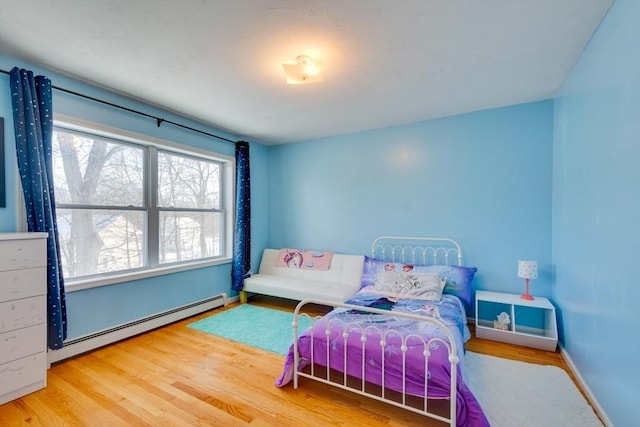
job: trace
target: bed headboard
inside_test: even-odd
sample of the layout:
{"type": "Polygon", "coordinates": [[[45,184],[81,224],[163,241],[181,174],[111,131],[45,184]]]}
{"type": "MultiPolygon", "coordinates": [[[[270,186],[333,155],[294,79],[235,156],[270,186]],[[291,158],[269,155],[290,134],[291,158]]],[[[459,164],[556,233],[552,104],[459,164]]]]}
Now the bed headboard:
{"type": "Polygon", "coordinates": [[[410,264],[437,265],[462,265],[462,251],[460,245],[454,240],[447,238],[423,237],[412,237],[382,236],[375,239],[371,248],[371,256],[374,258],[392,262],[400,262],[410,264]]]}

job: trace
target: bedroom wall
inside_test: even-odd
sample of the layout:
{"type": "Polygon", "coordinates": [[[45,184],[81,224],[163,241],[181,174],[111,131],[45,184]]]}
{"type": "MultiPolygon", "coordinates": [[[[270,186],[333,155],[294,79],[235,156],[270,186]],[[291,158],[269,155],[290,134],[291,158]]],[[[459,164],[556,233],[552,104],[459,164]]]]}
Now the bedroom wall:
{"type": "MultiPolygon", "coordinates": [[[[234,296],[230,288],[230,277],[231,263],[220,265],[162,276],[67,293],[68,325],[68,339],[74,338],[196,301],[224,292],[234,296]]],[[[234,145],[169,125],[157,127],[155,121],[54,90],[54,112],[113,127],[228,155],[234,157],[234,145]]],[[[47,75],[55,85],[152,114],[233,140],[240,139],[235,136],[134,101],[41,68],[35,67],[7,56],[0,56],[0,68],[7,71],[16,66],[33,70],[36,74],[47,75]]],[[[8,74],[0,74],[0,116],[5,118],[5,144],[7,191],[7,208],[0,208],[0,232],[15,232],[18,228],[16,211],[17,201],[16,193],[17,179],[15,161],[15,144],[8,74]]],[[[251,143],[251,172],[253,176],[253,190],[252,208],[254,212],[267,212],[267,154],[266,147],[251,143]]],[[[256,245],[265,246],[267,238],[266,215],[262,215],[255,220],[252,237],[256,245]]],[[[260,252],[256,248],[252,257],[255,263],[259,262],[260,252]]]]}
{"type": "Polygon", "coordinates": [[[269,148],[270,181],[269,194],[269,246],[274,247],[298,247],[364,254],[369,253],[371,243],[378,235],[448,236],[458,240],[465,251],[465,264],[480,268],[475,283],[477,288],[518,293],[524,292],[524,282],[517,277],[517,260],[534,259],[539,261],[539,279],[532,281],[532,292],[538,295],[551,296],[551,187],[553,112],[552,100],[488,110],[418,123],[269,148]]]}
{"type": "Polygon", "coordinates": [[[560,308],[559,316],[565,350],[613,423],[618,426],[636,425],[640,417],[640,336],[639,283],[640,201],[638,186],[640,178],[640,56],[637,49],[640,36],[640,2],[616,0],[572,71],[565,81],[555,102],[553,209],[553,261],[555,268],[553,296],[560,308]]]}
{"type": "MultiPolygon", "coordinates": [[[[15,179],[17,166],[15,159],[15,139],[13,125],[11,102],[11,98],[9,88],[9,76],[0,73],[0,115],[4,120],[4,137],[5,183],[6,207],[0,207],[0,232],[11,232],[16,230],[17,219],[15,207],[16,193],[15,179]]],[[[7,69],[5,66],[1,66],[4,62],[0,62],[0,68],[7,69]]],[[[0,54],[0,61],[4,58],[0,54]]]]}

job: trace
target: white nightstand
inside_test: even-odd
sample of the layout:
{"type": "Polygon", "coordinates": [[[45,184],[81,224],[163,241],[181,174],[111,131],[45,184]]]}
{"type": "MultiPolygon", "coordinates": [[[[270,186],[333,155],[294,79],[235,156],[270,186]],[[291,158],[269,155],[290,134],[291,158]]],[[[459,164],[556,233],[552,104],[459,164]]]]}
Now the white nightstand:
{"type": "Polygon", "coordinates": [[[520,295],[485,291],[476,291],[475,308],[476,323],[476,337],[546,350],[555,351],[558,338],[555,308],[547,298],[537,297],[532,301],[522,300],[520,295]],[[510,316],[509,330],[502,330],[494,328],[493,322],[496,318],[496,313],[505,312],[510,316]],[[534,326],[524,323],[532,319],[536,322],[534,326]],[[491,313],[491,318],[483,318],[482,315],[488,317],[487,312],[491,313]]]}

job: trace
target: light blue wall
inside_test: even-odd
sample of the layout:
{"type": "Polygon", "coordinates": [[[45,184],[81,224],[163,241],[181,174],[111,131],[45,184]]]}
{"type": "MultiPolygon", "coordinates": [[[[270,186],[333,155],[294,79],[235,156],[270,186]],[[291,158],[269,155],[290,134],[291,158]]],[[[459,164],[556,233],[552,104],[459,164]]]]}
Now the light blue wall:
{"type": "Polygon", "coordinates": [[[479,267],[476,284],[477,288],[520,293],[524,291],[524,282],[517,278],[517,260],[536,259],[539,263],[539,279],[532,282],[532,292],[538,295],[551,296],[551,186],[553,119],[552,100],[504,108],[489,110],[419,123],[294,144],[271,147],[269,153],[270,180],[269,195],[269,245],[273,247],[300,247],[366,254],[374,238],[379,235],[448,236],[459,241],[465,251],[465,264],[479,267]]]}
{"type": "Polygon", "coordinates": [[[578,62],[566,80],[555,102],[553,205],[553,262],[556,270],[553,296],[559,306],[564,346],[577,368],[615,426],[637,425],[640,419],[640,248],[640,50],[640,1],[616,0],[578,62]]]}
{"type": "MultiPolygon", "coordinates": [[[[17,165],[16,159],[15,140],[11,104],[11,97],[9,87],[9,76],[4,74],[0,73],[0,117],[4,117],[4,146],[6,207],[0,207],[0,232],[12,232],[16,230],[17,219],[17,215],[15,203],[17,190],[15,181],[17,165]]],[[[8,68],[4,66],[3,58],[0,54],[0,67],[8,71],[8,68]]]]}
{"type": "MultiPolygon", "coordinates": [[[[68,325],[68,338],[74,338],[196,301],[224,292],[230,295],[236,295],[230,288],[230,263],[175,274],[67,293],[68,325]]],[[[59,91],[54,90],[54,112],[132,132],[179,143],[234,157],[234,148],[232,144],[166,124],[158,127],[153,119],[145,118],[59,91]]],[[[82,83],[42,68],[34,67],[6,56],[0,56],[0,68],[7,71],[16,66],[33,70],[37,74],[47,75],[52,81],[53,85],[79,92],[180,123],[233,140],[240,139],[235,136],[82,83]]],[[[0,116],[5,117],[7,198],[7,208],[0,208],[0,232],[17,231],[16,208],[16,190],[15,142],[8,75],[0,73],[0,116]]],[[[267,212],[266,185],[268,174],[266,162],[266,147],[251,141],[251,172],[257,176],[254,182],[255,196],[252,201],[252,209],[258,214],[267,212]]],[[[264,214],[255,220],[257,225],[252,231],[253,240],[264,247],[267,237],[266,222],[269,218],[264,214]]],[[[256,264],[259,259],[260,253],[256,248],[251,256],[256,264]]]]}

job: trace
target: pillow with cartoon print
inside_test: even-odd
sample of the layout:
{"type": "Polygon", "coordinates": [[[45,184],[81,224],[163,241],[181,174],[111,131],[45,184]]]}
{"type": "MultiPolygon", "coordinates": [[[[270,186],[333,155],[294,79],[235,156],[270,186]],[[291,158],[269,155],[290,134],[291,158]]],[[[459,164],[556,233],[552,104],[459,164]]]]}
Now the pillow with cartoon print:
{"type": "Polygon", "coordinates": [[[446,282],[440,278],[439,274],[435,273],[408,273],[392,271],[386,271],[379,274],[373,287],[373,292],[378,293],[392,299],[417,299],[435,301],[439,301],[442,296],[442,292],[446,282]]]}
{"type": "Polygon", "coordinates": [[[463,303],[468,311],[473,305],[473,288],[472,281],[477,271],[477,267],[472,267],[441,265],[429,265],[409,264],[386,261],[365,256],[361,287],[374,285],[379,275],[384,272],[409,273],[436,273],[445,283],[443,294],[449,294],[457,296],[463,303]]]}

